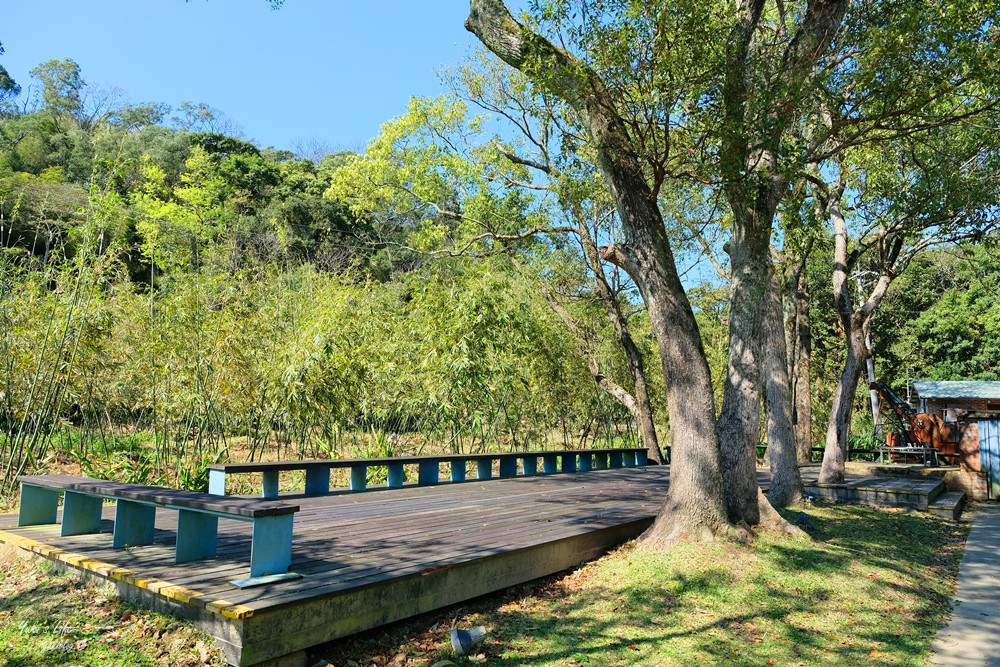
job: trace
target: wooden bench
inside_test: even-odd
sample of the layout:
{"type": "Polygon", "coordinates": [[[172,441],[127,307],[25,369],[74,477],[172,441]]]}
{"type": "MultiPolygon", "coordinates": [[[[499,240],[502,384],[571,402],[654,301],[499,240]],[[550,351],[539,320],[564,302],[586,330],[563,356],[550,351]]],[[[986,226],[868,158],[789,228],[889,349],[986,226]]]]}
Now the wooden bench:
{"type": "Polygon", "coordinates": [[[174,562],[181,563],[215,557],[217,550],[218,518],[246,521],[252,524],[250,579],[233,582],[243,587],[269,581],[299,577],[288,571],[291,563],[293,516],[299,509],[298,505],[247,498],[221,498],[212,494],[62,475],[18,476],[21,486],[18,526],[56,524],[59,496],[64,495],[61,535],[67,536],[100,532],[103,499],[114,499],[116,503],[113,538],[113,549],[146,545],[153,543],[156,508],[178,511],[174,562]]]}
{"type": "Polygon", "coordinates": [[[476,461],[477,481],[493,478],[493,461],[499,461],[499,478],[518,477],[518,462],[521,461],[521,476],[538,475],[538,459],[542,458],[542,473],[549,474],[648,465],[647,452],[643,447],[602,449],[436,455],[381,458],[315,460],[214,464],[209,466],[209,494],[224,495],[227,474],[263,473],[263,498],[274,499],[278,497],[280,471],[305,471],[305,495],[323,495],[330,492],[330,474],[332,469],[350,469],[350,490],[355,491],[366,491],[368,469],[372,467],[387,468],[387,488],[401,488],[405,482],[404,465],[417,466],[417,485],[426,486],[439,484],[440,464],[449,463],[451,482],[467,482],[466,466],[469,462],[476,461]]]}

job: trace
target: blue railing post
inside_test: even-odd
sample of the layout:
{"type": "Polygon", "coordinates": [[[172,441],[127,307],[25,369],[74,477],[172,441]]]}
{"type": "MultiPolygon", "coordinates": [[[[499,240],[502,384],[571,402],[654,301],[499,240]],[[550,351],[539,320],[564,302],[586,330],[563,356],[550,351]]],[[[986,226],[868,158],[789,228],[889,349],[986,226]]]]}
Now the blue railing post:
{"type": "Polygon", "coordinates": [[[402,488],[404,481],[404,468],[403,463],[391,463],[387,465],[387,484],[388,488],[402,488]]]}
{"type": "Polygon", "coordinates": [[[116,506],[112,548],[119,549],[128,546],[138,546],[151,544],[154,538],[155,506],[125,500],[117,499],[116,506]]]}
{"type": "Polygon", "coordinates": [[[263,492],[262,494],[265,499],[277,499],[279,494],[279,470],[267,470],[263,472],[263,492]]]}
{"type": "Polygon", "coordinates": [[[418,485],[422,486],[435,485],[439,483],[439,461],[437,459],[430,461],[421,461],[418,465],[418,485]]]}
{"type": "Polygon", "coordinates": [[[350,489],[353,491],[364,491],[367,486],[367,470],[368,466],[365,464],[357,464],[351,466],[350,481],[350,489]]]}
{"type": "Polygon", "coordinates": [[[57,520],[58,503],[60,495],[59,491],[22,483],[20,495],[18,526],[22,526],[46,524],[54,524],[57,520]]]}
{"type": "Polygon", "coordinates": [[[526,456],[522,458],[522,474],[525,476],[533,476],[537,475],[537,456],[526,456]]]}
{"type": "Polygon", "coordinates": [[[561,470],[563,473],[572,472],[576,472],[577,468],[577,455],[573,453],[565,454],[561,457],[561,470]]]}
{"type": "Polygon", "coordinates": [[[330,489],[330,468],[325,466],[314,466],[306,469],[305,491],[306,495],[325,495],[329,493],[330,489]]]}
{"type": "Polygon", "coordinates": [[[639,466],[648,466],[648,452],[644,450],[645,451],[636,452],[636,464],[639,466]]]}
{"type": "Polygon", "coordinates": [[[551,454],[543,454],[543,472],[546,474],[552,474],[558,472],[557,462],[558,464],[557,455],[551,454]]]}
{"type": "Polygon", "coordinates": [[[102,498],[66,490],[64,494],[64,500],[61,532],[61,536],[69,536],[99,532],[100,528],[103,500],[102,498]]]}
{"type": "Polygon", "coordinates": [[[225,492],[226,473],[222,470],[209,470],[209,494],[224,496],[225,492]]]}
{"type": "Polygon", "coordinates": [[[482,480],[488,480],[492,478],[492,458],[477,459],[477,479],[482,480]]]}
{"type": "Polygon", "coordinates": [[[254,578],[269,575],[286,573],[289,569],[291,562],[292,548],[293,514],[285,514],[257,518],[253,521],[250,569],[250,577],[254,578]]]}
{"type": "Polygon", "coordinates": [[[178,513],[175,553],[175,564],[215,557],[217,549],[218,517],[213,515],[195,511],[180,509],[178,513]]]}
{"type": "Polygon", "coordinates": [[[466,481],[467,472],[466,467],[467,462],[466,459],[451,459],[450,464],[451,482],[462,482],[466,481]]]}
{"type": "Polygon", "coordinates": [[[516,476],[517,472],[517,458],[514,454],[507,456],[501,456],[499,463],[499,474],[500,478],[511,478],[516,476]]]}
{"type": "Polygon", "coordinates": [[[623,466],[622,453],[621,451],[612,451],[610,453],[609,460],[610,468],[620,468],[623,466]]]}
{"type": "Polygon", "coordinates": [[[581,453],[579,456],[579,461],[578,466],[580,471],[588,471],[592,470],[593,466],[593,455],[589,453],[581,453]]]}

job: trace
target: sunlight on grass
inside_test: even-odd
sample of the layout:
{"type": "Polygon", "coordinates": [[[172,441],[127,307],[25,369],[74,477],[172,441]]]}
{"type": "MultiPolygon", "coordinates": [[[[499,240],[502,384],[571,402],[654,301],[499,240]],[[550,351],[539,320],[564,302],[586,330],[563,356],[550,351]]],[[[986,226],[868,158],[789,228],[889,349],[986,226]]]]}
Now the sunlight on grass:
{"type": "Polygon", "coordinates": [[[730,544],[684,545],[664,553],[650,553],[627,546],[568,575],[503,596],[489,597],[462,609],[434,616],[436,627],[397,626],[396,631],[379,631],[377,642],[363,636],[317,652],[334,663],[428,665],[449,655],[445,639],[452,622],[461,627],[485,625],[491,633],[473,662],[492,665],[573,666],[638,665],[925,665],[935,631],[944,623],[967,528],[926,515],[847,506],[816,506],[806,509],[815,522],[814,541],[763,536],[750,549],[730,544]],[[417,635],[422,650],[413,650],[413,637],[417,635]]]}

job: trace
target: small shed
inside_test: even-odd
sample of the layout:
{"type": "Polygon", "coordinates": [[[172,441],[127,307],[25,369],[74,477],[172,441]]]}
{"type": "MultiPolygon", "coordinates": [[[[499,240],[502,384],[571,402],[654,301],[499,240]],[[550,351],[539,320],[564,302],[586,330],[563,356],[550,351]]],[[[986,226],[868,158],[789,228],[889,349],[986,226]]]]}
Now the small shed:
{"type": "Polygon", "coordinates": [[[939,415],[948,422],[985,419],[1000,419],[1000,381],[939,381],[920,380],[912,382],[920,403],[917,411],[939,415]]]}
{"type": "Polygon", "coordinates": [[[944,419],[950,432],[949,440],[955,441],[961,456],[960,464],[963,469],[984,475],[988,497],[992,499],[1000,499],[1000,381],[964,381],[915,381],[913,385],[919,400],[919,412],[939,415],[944,419]]]}

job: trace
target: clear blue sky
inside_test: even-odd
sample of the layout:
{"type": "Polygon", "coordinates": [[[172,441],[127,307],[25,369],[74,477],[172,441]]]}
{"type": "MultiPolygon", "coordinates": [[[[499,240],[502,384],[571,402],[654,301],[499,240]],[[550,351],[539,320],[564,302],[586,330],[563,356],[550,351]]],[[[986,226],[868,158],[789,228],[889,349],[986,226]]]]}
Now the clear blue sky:
{"type": "Polygon", "coordinates": [[[292,148],[301,140],[320,139],[334,149],[360,149],[384,121],[403,112],[410,96],[443,93],[434,70],[459,63],[478,43],[462,26],[468,11],[468,0],[286,0],[282,9],[274,10],[263,0],[0,0],[0,39],[6,51],[0,61],[24,90],[31,84],[29,69],[48,59],[74,58],[88,83],[121,88],[131,102],[165,102],[176,107],[183,101],[204,102],[222,111],[244,129],[246,136],[265,146],[292,148]]]}

